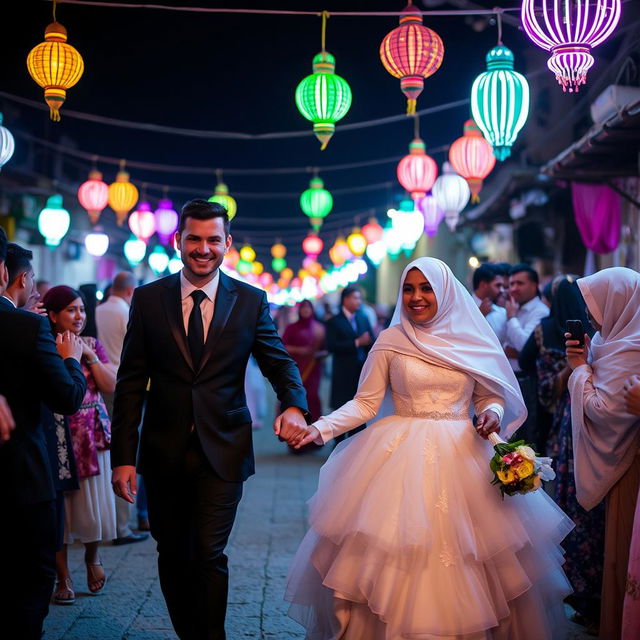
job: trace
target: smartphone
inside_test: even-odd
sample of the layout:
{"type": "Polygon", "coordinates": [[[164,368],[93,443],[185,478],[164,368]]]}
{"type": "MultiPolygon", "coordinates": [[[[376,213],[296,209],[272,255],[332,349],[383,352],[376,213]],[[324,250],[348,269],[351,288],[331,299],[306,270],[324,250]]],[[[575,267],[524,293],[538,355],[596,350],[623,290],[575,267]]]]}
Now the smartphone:
{"type": "Polygon", "coordinates": [[[585,331],[581,320],[566,320],[566,332],[571,333],[571,340],[578,340],[580,347],[584,346],[584,337],[585,331]]]}

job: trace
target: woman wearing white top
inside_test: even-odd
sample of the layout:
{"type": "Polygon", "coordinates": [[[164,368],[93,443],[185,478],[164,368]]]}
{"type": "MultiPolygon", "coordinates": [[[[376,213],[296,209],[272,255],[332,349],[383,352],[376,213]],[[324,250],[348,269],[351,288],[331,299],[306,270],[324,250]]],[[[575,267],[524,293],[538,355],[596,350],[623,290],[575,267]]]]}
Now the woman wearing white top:
{"type": "Polygon", "coordinates": [[[560,566],[563,556],[558,545],[573,525],[542,490],[501,500],[488,465],[493,449],[485,438],[503,422],[505,435],[511,435],[527,415],[514,375],[496,337],[468,293],[442,261],[424,257],[409,264],[402,275],[402,286],[391,327],[380,334],[365,364],[356,397],[335,412],[318,420],[300,446],[313,438],[325,441],[365,421],[369,428],[338,445],[320,472],[319,489],[310,502],[310,529],[299,548],[289,573],[285,598],[292,603],[288,614],[307,628],[307,638],[317,640],[477,639],[540,640],[563,636],[563,599],[571,590],[560,566]],[[385,392],[393,402],[391,414],[371,424],[373,416],[381,417],[385,392]]]}

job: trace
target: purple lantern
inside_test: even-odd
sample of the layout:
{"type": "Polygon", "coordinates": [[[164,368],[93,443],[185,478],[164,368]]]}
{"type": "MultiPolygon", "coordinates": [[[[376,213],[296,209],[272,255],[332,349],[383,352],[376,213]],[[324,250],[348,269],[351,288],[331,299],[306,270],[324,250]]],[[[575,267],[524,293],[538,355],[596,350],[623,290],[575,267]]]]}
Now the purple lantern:
{"type": "Polygon", "coordinates": [[[612,33],[620,19],[621,0],[523,0],[521,12],[522,24],[527,34],[536,45],[552,53],[547,65],[554,74],[564,91],[577,92],[580,85],[585,84],[587,72],[595,64],[590,50],[605,41],[612,33]]]}
{"type": "Polygon", "coordinates": [[[425,232],[428,236],[432,237],[436,234],[438,226],[446,214],[437,203],[435,197],[430,193],[418,201],[418,207],[424,218],[424,228],[425,232]]]}
{"type": "Polygon", "coordinates": [[[156,224],[156,232],[162,244],[170,246],[173,235],[178,227],[179,217],[177,212],[173,209],[172,202],[167,199],[159,201],[158,207],[155,212],[156,224]]]}

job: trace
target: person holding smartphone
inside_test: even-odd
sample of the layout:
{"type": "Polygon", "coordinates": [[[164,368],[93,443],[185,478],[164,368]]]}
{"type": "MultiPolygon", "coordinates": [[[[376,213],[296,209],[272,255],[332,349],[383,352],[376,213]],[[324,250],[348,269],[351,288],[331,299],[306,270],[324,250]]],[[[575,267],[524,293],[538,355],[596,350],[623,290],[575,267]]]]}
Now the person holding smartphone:
{"type": "Polygon", "coordinates": [[[589,318],[596,331],[592,339],[584,334],[584,346],[569,332],[565,333],[567,361],[573,371],[569,380],[574,442],[574,464],[577,500],[588,511],[605,501],[605,542],[600,634],[602,638],[621,638],[622,615],[634,515],[640,483],[640,417],[629,413],[626,406],[624,388],[631,372],[640,370],[640,274],[630,269],[615,266],[576,281],[586,302],[589,318]]]}

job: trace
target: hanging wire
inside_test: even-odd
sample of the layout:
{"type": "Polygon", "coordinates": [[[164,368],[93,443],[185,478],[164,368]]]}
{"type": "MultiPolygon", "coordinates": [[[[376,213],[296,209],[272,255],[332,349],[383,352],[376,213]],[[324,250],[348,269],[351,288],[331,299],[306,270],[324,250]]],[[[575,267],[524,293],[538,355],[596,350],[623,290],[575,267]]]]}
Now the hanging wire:
{"type": "Polygon", "coordinates": [[[56,15],[57,4],[57,0],[53,0],[53,7],[52,11],[53,17],[53,22],[57,22],[56,15]]]}
{"type": "Polygon", "coordinates": [[[498,33],[498,45],[501,46],[503,45],[502,38],[502,11],[499,7],[495,7],[498,33]]]}
{"type": "Polygon", "coordinates": [[[420,138],[420,126],[418,113],[414,114],[414,139],[420,138]]]}
{"type": "Polygon", "coordinates": [[[322,19],[321,44],[321,50],[323,53],[326,52],[326,26],[327,20],[330,16],[329,12],[325,10],[321,13],[322,19]]]}

